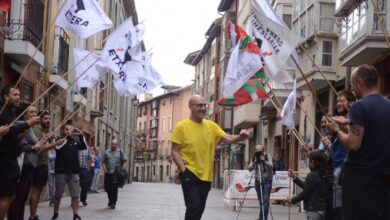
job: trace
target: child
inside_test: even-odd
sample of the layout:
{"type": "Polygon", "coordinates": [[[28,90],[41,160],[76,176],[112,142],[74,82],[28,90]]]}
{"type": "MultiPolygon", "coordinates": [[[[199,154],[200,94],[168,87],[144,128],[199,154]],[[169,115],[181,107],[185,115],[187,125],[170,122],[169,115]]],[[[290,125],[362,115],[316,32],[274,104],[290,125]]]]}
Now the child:
{"type": "Polygon", "coordinates": [[[324,220],[326,206],[325,199],[325,183],[323,178],[325,175],[327,163],[327,157],[323,152],[319,151],[312,151],[309,155],[309,167],[311,171],[307,176],[305,182],[296,177],[290,168],[288,172],[289,177],[293,179],[294,183],[304,190],[298,195],[291,198],[287,198],[287,202],[295,204],[303,200],[304,200],[304,206],[307,212],[307,220],[324,220]]]}

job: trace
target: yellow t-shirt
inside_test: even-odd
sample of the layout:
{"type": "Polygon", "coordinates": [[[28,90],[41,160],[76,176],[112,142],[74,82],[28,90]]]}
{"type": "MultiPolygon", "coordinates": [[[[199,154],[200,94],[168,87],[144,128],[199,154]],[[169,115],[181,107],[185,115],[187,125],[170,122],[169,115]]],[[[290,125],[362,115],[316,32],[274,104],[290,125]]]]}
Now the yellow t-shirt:
{"type": "Polygon", "coordinates": [[[215,151],[216,146],[225,133],[215,122],[209,120],[203,119],[201,123],[197,123],[189,119],[185,119],[177,124],[172,132],[171,141],[181,146],[179,152],[181,158],[186,165],[187,169],[194,173],[200,180],[212,182],[213,174],[213,167],[215,151]]]}

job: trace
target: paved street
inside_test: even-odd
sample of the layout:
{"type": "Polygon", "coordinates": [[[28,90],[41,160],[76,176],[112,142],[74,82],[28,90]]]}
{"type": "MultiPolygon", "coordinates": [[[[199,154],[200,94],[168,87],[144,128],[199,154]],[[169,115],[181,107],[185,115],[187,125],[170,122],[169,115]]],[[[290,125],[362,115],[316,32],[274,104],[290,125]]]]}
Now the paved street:
{"type": "MultiPolygon", "coordinates": [[[[83,219],[104,220],[109,219],[122,220],[136,220],[140,219],[153,220],[175,220],[184,219],[185,208],[180,185],[159,183],[134,183],[125,186],[119,193],[119,197],[116,209],[114,210],[107,208],[107,200],[105,191],[97,194],[88,194],[88,201],[89,205],[86,207],[80,207],[80,214],[83,219]]],[[[225,205],[223,199],[223,194],[221,190],[212,189],[209,195],[206,209],[204,214],[203,219],[208,220],[213,220],[224,219],[222,220],[236,219],[238,212],[233,211],[233,208],[225,205]]],[[[72,214],[69,197],[63,198],[59,214],[59,220],[66,220],[72,219],[72,214]]],[[[253,206],[255,203],[247,204],[252,206],[243,208],[238,219],[248,219],[253,220],[257,218],[258,214],[258,208],[253,206]]],[[[272,210],[274,219],[288,219],[288,207],[280,205],[273,205],[272,210]]],[[[48,207],[48,201],[40,204],[38,212],[42,220],[47,220],[51,218],[52,214],[52,207],[48,207]]],[[[298,213],[298,207],[292,207],[292,220],[302,220],[306,219],[304,213],[298,213]]],[[[26,207],[26,213],[29,213],[29,207],[26,207]]]]}

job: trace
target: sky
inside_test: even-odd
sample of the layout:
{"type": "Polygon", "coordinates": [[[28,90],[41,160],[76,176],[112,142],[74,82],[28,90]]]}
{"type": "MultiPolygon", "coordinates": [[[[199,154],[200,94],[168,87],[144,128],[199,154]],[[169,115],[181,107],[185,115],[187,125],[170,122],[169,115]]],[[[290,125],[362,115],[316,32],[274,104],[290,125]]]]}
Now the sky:
{"type": "MultiPolygon", "coordinates": [[[[205,33],[215,19],[221,17],[217,11],[218,5],[222,0],[135,0],[136,8],[139,22],[143,21],[146,27],[144,37],[144,41],[146,50],[151,49],[153,50],[152,64],[162,76],[165,84],[179,86],[183,87],[191,84],[194,78],[195,70],[193,66],[185,64],[184,61],[188,54],[201,49],[206,42],[205,33]]],[[[163,89],[152,89],[153,97],[163,93],[163,89]]]]}

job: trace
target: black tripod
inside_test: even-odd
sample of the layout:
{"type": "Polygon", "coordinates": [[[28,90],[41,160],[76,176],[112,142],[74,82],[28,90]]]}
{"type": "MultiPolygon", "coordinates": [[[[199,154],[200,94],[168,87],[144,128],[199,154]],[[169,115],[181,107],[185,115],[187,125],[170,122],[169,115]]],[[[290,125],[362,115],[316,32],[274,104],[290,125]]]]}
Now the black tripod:
{"type": "Polygon", "coordinates": [[[255,171],[256,172],[258,172],[259,179],[260,189],[260,195],[261,199],[260,200],[260,204],[262,216],[263,218],[261,219],[265,220],[264,203],[263,185],[263,181],[261,168],[263,167],[264,169],[264,161],[256,161],[257,170],[256,168],[255,171]]]}
{"type": "MultiPolygon", "coordinates": [[[[250,184],[253,178],[253,176],[257,175],[259,176],[260,188],[260,193],[261,197],[260,202],[261,211],[263,219],[264,220],[265,220],[264,203],[264,196],[262,188],[264,183],[263,182],[261,168],[264,168],[264,161],[255,159],[255,169],[250,178],[249,183],[250,184]]],[[[240,206],[236,220],[238,220],[243,205],[248,191],[252,188],[254,188],[256,184],[252,186],[250,185],[249,184],[246,188],[245,186],[245,192],[244,197],[242,203],[240,203],[240,206]]],[[[271,207],[269,205],[269,210],[271,213],[271,218],[273,219],[272,213],[271,211],[271,207]]]]}

